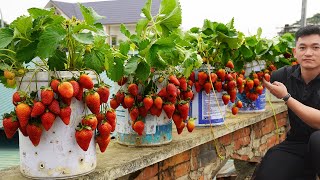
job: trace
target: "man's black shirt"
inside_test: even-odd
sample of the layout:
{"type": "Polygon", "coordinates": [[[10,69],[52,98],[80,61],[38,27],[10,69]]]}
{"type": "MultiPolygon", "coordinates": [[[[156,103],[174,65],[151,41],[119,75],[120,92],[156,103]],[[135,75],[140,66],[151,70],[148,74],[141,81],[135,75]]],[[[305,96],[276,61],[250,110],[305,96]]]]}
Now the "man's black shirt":
{"type": "MultiPolygon", "coordinates": [[[[318,76],[307,84],[304,81],[301,76],[300,65],[295,65],[293,66],[287,66],[283,67],[272,73],[271,78],[271,82],[277,81],[283,83],[287,87],[288,93],[290,93],[292,97],[303,104],[316,109],[320,109],[320,76],[318,76]]],[[[287,140],[292,141],[302,141],[307,143],[311,134],[316,130],[305,123],[292,111],[288,108],[288,114],[291,128],[287,136],[287,140]]],[[[320,121],[320,116],[319,119],[320,121]]]]}

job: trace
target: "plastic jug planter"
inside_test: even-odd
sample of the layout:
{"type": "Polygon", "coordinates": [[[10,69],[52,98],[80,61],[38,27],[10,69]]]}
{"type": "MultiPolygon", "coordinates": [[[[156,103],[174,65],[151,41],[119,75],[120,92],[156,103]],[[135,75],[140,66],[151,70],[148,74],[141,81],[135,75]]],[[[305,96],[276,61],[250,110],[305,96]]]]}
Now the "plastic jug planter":
{"type": "MultiPolygon", "coordinates": [[[[145,122],[143,135],[138,135],[132,128],[131,121],[129,113],[129,110],[124,108],[120,105],[116,110],[117,121],[116,130],[116,138],[118,143],[123,145],[140,147],[147,146],[158,146],[170,143],[172,140],[172,120],[168,118],[163,110],[159,117],[148,114],[145,118],[145,122]]],[[[121,88],[116,82],[114,85],[115,91],[116,92],[121,88]]],[[[162,86],[158,84],[158,89],[160,90],[162,86]]]]}
{"type": "MultiPolygon", "coordinates": [[[[49,130],[50,131],[43,130],[39,145],[35,147],[30,141],[29,137],[25,137],[19,130],[20,172],[26,177],[38,179],[53,178],[58,179],[75,177],[93,172],[96,166],[96,149],[94,135],[91,140],[87,151],[82,150],[76,142],[75,133],[75,129],[81,120],[85,112],[84,103],[73,98],[72,97],[71,107],[72,111],[69,125],[65,125],[61,119],[57,116],[53,125],[49,130]]],[[[48,86],[49,79],[53,73],[48,75],[48,72],[38,72],[34,77],[32,72],[28,72],[24,77],[17,80],[18,84],[17,86],[22,90],[29,89],[27,90],[33,91],[42,86],[48,86]]],[[[77,74],[80,72],[70,72],[65,71],[61,72],[58,72],[61,78],[71,78],[73,74],[77,74]]],[[[92,71],[89,75],[95,80],[95,75],[92,71]]]]}

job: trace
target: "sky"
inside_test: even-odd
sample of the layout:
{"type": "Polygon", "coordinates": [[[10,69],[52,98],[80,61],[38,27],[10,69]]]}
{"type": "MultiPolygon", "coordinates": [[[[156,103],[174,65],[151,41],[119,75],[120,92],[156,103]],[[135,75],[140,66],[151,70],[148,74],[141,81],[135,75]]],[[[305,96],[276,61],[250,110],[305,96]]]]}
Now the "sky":
{"type": "MultiPolygon", "coordinates": [[[[186,30],[192,27],[202,27],[204,19],[208,19],[212,21],[220,22],[226,24],[234,17],[235,28],[247,35],[251,35],[256,34],[258,28],[261,27],[263,37],[271,38],[277,35],[277,34],[285,24],[290,24],[294,23],[301,18],[301,14],[302,0],[225,0],[180,0],[182,11],[182,29],[186,30]]],[[[0,0],[0,7],[4,20],[9,23],[19,16],[27,13],[27,9],[33,7],[43,8],[47,4],[49,0],[0,0]]],[[[315,14],[320,12],[320,0],[307,0],[307,12],[306,10],[307,17],[311,17],[315,14]]],[[[59,1],[72,2],[91,2],[96,0],[61,0],[59,1]]]]}

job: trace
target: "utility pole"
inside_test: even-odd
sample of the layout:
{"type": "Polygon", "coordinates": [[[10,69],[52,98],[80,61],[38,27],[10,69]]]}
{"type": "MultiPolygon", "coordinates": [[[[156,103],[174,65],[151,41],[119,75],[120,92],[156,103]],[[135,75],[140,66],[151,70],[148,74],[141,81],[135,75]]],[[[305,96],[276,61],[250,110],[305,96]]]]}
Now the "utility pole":
{"type": "Polygon", "coordinates": [[[306,14],[307,4],[307,0],[302,0],[302,4],[301,15],[301,21],[300,19],[301,27],[307,26],[306,25],[306,14]]]}

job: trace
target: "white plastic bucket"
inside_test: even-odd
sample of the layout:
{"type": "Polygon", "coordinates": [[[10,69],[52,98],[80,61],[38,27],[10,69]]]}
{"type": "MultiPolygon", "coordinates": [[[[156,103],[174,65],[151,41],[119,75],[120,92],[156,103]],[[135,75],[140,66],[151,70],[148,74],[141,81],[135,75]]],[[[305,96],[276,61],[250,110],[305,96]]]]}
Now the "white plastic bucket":
{"type": "MultiPolygon", "coordinates": [[[[53,125],[49,131],[43,130],[43,131],[39,145],[36,148],[30,141],[29,137],[25,137],[19,130],[20,171],[24,176],[36,179],[43,179],[48,178],[61,179],[75,177],[92,172],[96,166],[96,148],[94,139],[94,135],[92,138],[88,150],[84,152],[78,145],[75,138],[75,129],[81,120],[84,113],[84,103],[73,98],[71,104],[72,111],[69,125],[65,125],[59,117],[57,116],[53,125]]],[[[24,91],[29,90],[33,91],[42,86],[48,86],[49,77],[54,73],[49,74],[46,72],[39,72],[34,77],[32,72],[28,72],[22,80],[20,89],[24,91]],[[30,88],[26,89],[29,83],[31,81],[30,88]]],[[[79,72],[57,72],[63,78],[72,78],[72,73],[76,74],[79,72]]],[[[91,72],[89,75],[95,80],[95,75],[91,72]]],[[[18,87],[21,79],[17,79],[18,87]]]]}

